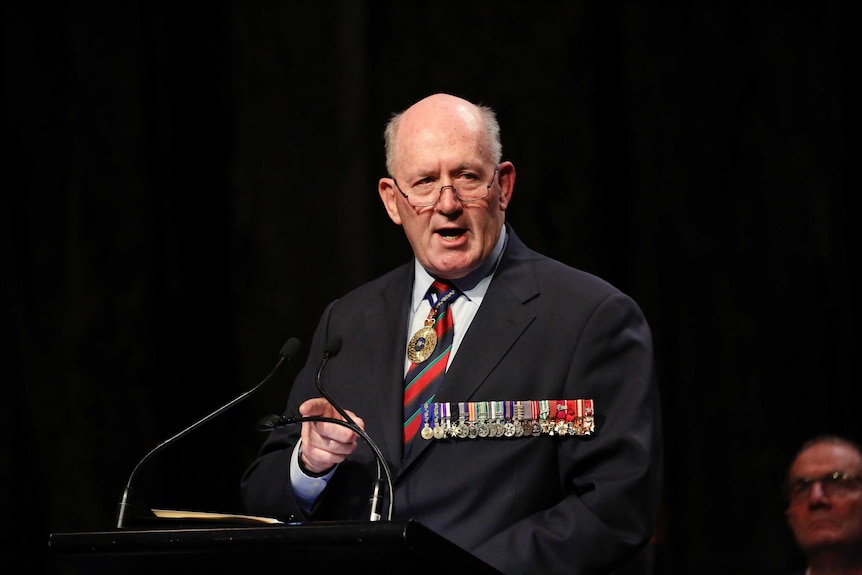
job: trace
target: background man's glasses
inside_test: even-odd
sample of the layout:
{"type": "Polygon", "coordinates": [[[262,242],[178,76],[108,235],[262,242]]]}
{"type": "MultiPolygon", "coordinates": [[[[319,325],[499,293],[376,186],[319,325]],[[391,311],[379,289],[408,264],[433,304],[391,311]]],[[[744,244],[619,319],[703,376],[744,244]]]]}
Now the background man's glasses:
{"type": "Polygon", "coordinates": [[[444,191],[448,188],[462,202],[470,202],[479,200],[488,196],[498,171],[496,166],[491,179],[487,184],[475,175],[466,172],[455,177],[453,185],[446,185],[438,188],[435,181],[423,180],[408,188],[407,193],[402,190],[397,181],[393,178],[396,187],[409,204],[415,207],[428,207],[436,205],[442,197],[444,191]]]}
{"type": "Polygon", "coordinates": [[[838,472],[833,472],[817,478],[799,478],[791,482],[789,486],[789,497],[791,501],[795,502],[804,500],[808,498],[815,483],[820,483],[824,495],[831,497],[840,497],[851,493],[862,487],[862,477],[854,476],[846,473],[838,472]]]}

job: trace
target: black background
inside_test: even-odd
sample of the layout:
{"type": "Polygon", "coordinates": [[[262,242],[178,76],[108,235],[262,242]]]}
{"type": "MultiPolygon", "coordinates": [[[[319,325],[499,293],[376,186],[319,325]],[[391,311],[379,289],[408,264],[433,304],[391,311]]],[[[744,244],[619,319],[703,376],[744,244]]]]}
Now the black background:
{"type": "MultiPolygon", "coordinates": [[[[436,91],[449,92],[490,105],[500,116],[505,158],[515,163],[518,179],[508,219],[529,246],[608,279],[640,302],[653,328],[665,419],[667,466],[664,514],[654,542],[659,573],[778,573],[798,560],[784,523],[780,483],[790,457],[803,439],[828,430],[860,439],[857,362],[860,345],[855,194],[846,188],[853,105],[849,17],[837,2],[804,3],[459,1],[411,2],[345,0],[324,2],[64,2],[4,7],[5,150],[0,235],[4,397],[0,402],[0,511],[3,519],[0,572],[41,572],[50,532],[110,528],[127,475],[148,449],[262,380],[290,335],[308,342],[325,303],[410,257],[402,232],[389,221],[376,193],[376,179],[385,174],[381,132],[389,115],[436,91]]],[[[136,505],[239,512],[238,479],[263,439],[253,426],[260,416],[281,410],[298,361],[258,394],[149,461],[136,480],[136,505]]]]}

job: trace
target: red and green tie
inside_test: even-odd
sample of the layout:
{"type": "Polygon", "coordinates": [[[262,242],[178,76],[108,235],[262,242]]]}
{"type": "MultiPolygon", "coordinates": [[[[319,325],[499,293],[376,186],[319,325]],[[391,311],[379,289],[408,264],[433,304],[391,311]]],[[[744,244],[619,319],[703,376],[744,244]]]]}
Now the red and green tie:
{"type": "MultiPolygon", "coordinates": [[[[436,279],[429,289],[427,297],[432,305],[426,324],[433,322],[433,327],[437,340],[432,353],[427,359],[411,363],[405,378],[404,403],[404,428],[403,435],[405,447],[409,445],[422,426],[422,406],[432,402],[435,394],[444,377],[453,342],[453,319],[448,307],[460,294],[456,287],[436,279]]],[[[423,339],[414,337],[410,344],[419,348],[427,343],[423,339]]]]}

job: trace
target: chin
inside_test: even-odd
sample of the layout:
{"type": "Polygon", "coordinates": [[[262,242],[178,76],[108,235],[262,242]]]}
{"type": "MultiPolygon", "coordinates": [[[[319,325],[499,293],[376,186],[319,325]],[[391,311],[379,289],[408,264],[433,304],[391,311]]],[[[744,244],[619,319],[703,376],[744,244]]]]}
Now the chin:
{"type": "Polygon", "coordinates": [[[463,272],[459,270],[443,269],[437,269],[432,275],[441,279],[452,280],[457,280],[467,275],[467,272],[463,272]]]}
{"type": "Polygon", "coordinates": [[[827,548],[835,545],[841,543],[842,539],[841,534],[833,531],[821,531],[819,532],[809,532],[805,542],[804,546],[810,549],[827,548]]]}
{"type": "Polygon", "coordinates": [[[457,279],[465,276],[477,266],[473,262],[472,265],[461,262],[440,262],[431,268],[436,271],[434,275],[448,279],[457,279]]]}

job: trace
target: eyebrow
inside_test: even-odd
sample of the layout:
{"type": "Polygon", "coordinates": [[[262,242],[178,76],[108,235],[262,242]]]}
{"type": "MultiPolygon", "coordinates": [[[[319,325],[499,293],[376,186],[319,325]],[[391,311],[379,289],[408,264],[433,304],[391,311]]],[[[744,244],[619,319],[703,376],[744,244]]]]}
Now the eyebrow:
{"type": "Polygon", "coordinates": [[[479,172],[484,164],[485,163],[462,162],[448,171],[443,171],[435,167],[426,169],[422,168],[416,170],[414,173],[422,177],[436,176],[442,173],[455,174],[466,171],[470,171],[479,172]]]}

